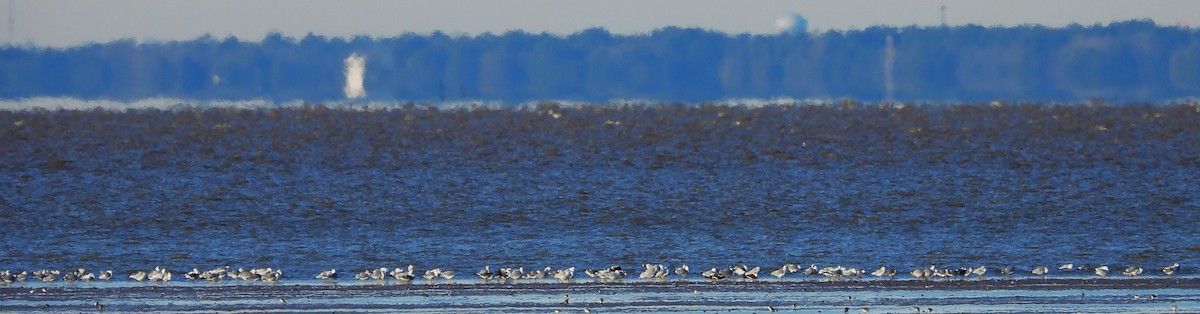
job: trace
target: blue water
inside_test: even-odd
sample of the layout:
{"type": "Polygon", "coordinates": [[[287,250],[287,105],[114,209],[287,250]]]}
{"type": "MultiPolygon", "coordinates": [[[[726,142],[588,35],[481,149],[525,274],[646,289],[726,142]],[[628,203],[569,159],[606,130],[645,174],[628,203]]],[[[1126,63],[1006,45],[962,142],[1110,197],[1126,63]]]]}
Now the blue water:
{"type": "Polygon", "coordinates": [[[186,108],[115,111],[69,110],[0,111],[0,269],[115,269],[118,274],[161,266],[176,270],[267,266],[284,269],[286,278],[308,278],[323,269],[353,270],[408,265],[459,270],[464,277],[485,265],[595,268],[620,265],[632,270],[643,263],[688,264],[695,270],[740,263],[773,267],[786,262],[866,268],[944,266],[1028,267],[1064,263],[1146,267],[1149,277],[1168,264],[1200,265],[1200,198],[1200,107],[1189,105],[1128,106],[968,105],[894,107],[839,104],[812,106],[604,106],[437,110],[419,106],[372,110],[295,107],[271,109],[186,108]]]}

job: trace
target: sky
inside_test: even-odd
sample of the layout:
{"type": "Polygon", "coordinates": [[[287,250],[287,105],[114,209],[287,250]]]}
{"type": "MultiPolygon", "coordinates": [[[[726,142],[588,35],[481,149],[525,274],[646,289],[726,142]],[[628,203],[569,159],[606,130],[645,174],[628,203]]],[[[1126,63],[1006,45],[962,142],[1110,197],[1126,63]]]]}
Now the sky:
{"type": "Polygon", "coordinates": [[[614,33],[629,34],[643,33],[667,26],[696,27],[732,33],[762,34],[780,32],[776,21],[793,13],[807,17],[810,31],[860,29],[873,25],[940,25],[941,7],[945,6],[945,22],[950,25],[976,24],[984,26],[1033,24],[1064,26],[1073,23],[1088,25],[1135,19],[1152,19],[1160,25],[1200,25],[1200,0],[1008,0],[1004,1],[960,0],[854,0],[832,1],[778,0],[723,1],[709,0],[622,0],[600,1],[557,0],[453,0],[431,1],[350,0],[334,1],[308,0],[210,0],[198,1],[164,0],[0,0],[0,16],[8,17],[3,35],[6,43],[56,47],[65,47],[130,38],[141,41],[188,40],[207,34],[220,38],[235,36],[243,40],[261,40],[268,32],[278,32],[287,36],[302,37],[309,32],[327,36],[351,37],[357,35],[389,37],[407,33],[427,33],[438,31],[454,35],[472,35],[520,30],[533,33],[571,34],[587,28],[602,27],[614,33]]]}

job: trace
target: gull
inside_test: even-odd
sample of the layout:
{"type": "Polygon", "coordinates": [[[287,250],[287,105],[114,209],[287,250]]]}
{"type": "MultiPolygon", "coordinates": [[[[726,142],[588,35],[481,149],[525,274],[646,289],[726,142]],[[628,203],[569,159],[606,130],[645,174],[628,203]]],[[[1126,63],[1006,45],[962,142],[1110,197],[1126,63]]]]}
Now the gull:
{"type": "Polygon", "coordinates": [[[1069,271],[1074,269],[1074,267],[1073,263],[1065,263],[1067,264],[1063,264],[1058,267],[1059,270],[1065,270],[1069,271]]]}
{"type": "Polygon", "coordinates": [[[911,271],[910,273],[914,278],[919,279],[923,279],[928,280],[928,276],[926,274],[926,269],[924,269],[919,268],[911,271]]]}
{"type": "Polygon", "coordinates": [[[186,279],[195,280],[199,279],[201,272],[197,269],[199,268],[193,268],[192,270],[184,274],[184,275],[186,279]]]}
{"type": "Polygon", "coordinates": [[[390,275],[398,280],[405,281],[410,281],[415,278],[413,269],[413,265],[408,265],[407,270],[402,270],[401,268],[397,268],[393,269],[390,275]]]}
{"type": "Polygon", "coordinates": [[[726,276],[722,275],[722,273],[715,268],[711,268],[710,270],[704,271],[701,275],[706,278],[712,280],[721,280],[726,278],[726,276]]]}
{"type": "Polygon", "coordinates": [[[980,266],[972,270],[971,273],[976,275],[982,280],[987,270],[986,266],[980,266]]]}
{"type": "Polygon", "coordinates": [[[1163,273],[1169,276],[1173,275],[1180,269],[1180,265],[1177,263],[1173,263],[1172,265],[1165,267],[1162,269],[1163,273]]]}
{"type": "Polygon", "coordinates": [[[148,274],[144,271],[137,271],[129,276],[129,278],[133,279],[136,281],[140,282],[146,279],[148,274]]]}
{"type": "Polygon", "coordinates": [[[450,270],[441,271],[441,273],[440,274],[442,278],[447,280],[451,280],[455,277],[456,273],[455,271],[450,270]]]}
{"type": "Polygon", "coordinates": [[[742,273],[742,277],[749,280],[755,280],[759,277],[760,267],[757,266],[753,268],[748,270],[747,270],[742,273]]]}
{"type": "Polygon", "coordinates": [[[1048,268],[1045,266],[1037,266],[1033,268],[1032,273],[1035,275],[1040,275],[1044,280],[1045,276],[1048,272],[1048,268]]]}
{"type": "Polygon", "coordinates": [[[370,279],[379,280],[386,280],[387,275],[387,271],[388,271],[386,267],[381,267],[381,268],[374,270],[369,273],[369,277],[370,279]]]}
{"type": "Polygon", "coordinates": [[[1103,265],[1092,269],[1095,275],[1103,277],[1108,275],[1109,270],[1109,266],[1103,265]]]}
{"type": "Polygon", "coordinates": [[[603,280],[614,281],[619,280],[624,278],[628,274],[619,266],[612,266],[607,269],[603,269],[595,272],[596,276],[603,280]]]}
{"type": "Polygon", "coordinates": [[[645,270],[639,274],[638,279],[649,279],[654,278],[658,271],[658,266],[650,264],[643,264],[645,270]]]}
{"type": "Polygon", "coordinates": [[[273,270],[269,268],[263,273],[259,276],[261,276],[263,281],[269,283],[274,283],[278,281],[282,276],[282,270],[273,270]]]}
{"type": "Polygon", "coordinates": [[[657,271],[654,276],[656,280],[664,280],[669,276],[671,272],[669,268],[665,265],[659,264],[657,268],[658,268],[657,271]]]}
{"type": "Polygon", "coordinates": [[[1134,266],[1130,266],[1123,271],[1122,274],[1128,276],[1136,276],[1140,275],[1143,271],[1144,270],[1140,267],[1134,266]]]}
{"type": "Polygon", "coordinates": [[[524,275],[524,278],[529,279],[544,279],[547,273],[551,272],[552,268],[548,266],[538,270],[532,270],[528,272],[524,275]]]}
{"type": "Polygon", "coordinates": [[[79,276],[79,279],[85,281],[85,282],[89,282],[95,279],[97,277],[92,273],[83,273],[85,274],[79,276]]]}
{"type": "Polygon", "coordinates": [[[560,269],[553,272],[552,276],[557,279],[561,281],[568,281],[572,279],[575,271],[575,267],[570,267],[566,269],[560,269]]]}
{"type": "Polygon", "coordinates": [[[780,279],[785,276],[788,272],[788,269],[786,265],[785,266],[771,272],[770,271],[770,275],[774,276],[780,279]]]}
{"type": "Polygon", "coordinates": [[[684,263],[681,267],[674,269],[674,273],[680,276],[681,278],[686,277],[689,272],[689,267],[685,264],[684,263]]]}
{"type": "Polygon", "coordinates": [[[857,279],[859,277],[865,273],[865,270],[861,270],[856,268],[851,268],[843,270],[843,275],[849,277],[857,279]]]}
{"type": "MultiPolygon", "coordinates": [[[[889,276],[889,269],[885,266],[879,266],[881,267],[871,273],[871,275],[878,277],[889,276]]],[[[895,270],[894,269],[890,269],[890,276],[894,276],[895,272],[895,270]]]]}
{"type": "Polygon", "coordinates": [[[221,280],[225,278],[229,270],[229,266],[226,266],[217,268],[211,270],[205,271],[199,275],[199,278],[213,282],[221,280]]]}
{"type": "Polygon", "coordinates": [[[423,278],[427,279],[428,280],[434,280],[440,277],[441,273],[441,272],[440,268],[435,268],[433,269],[428,270],[423,274],[423,278]]]}
{"type": "Polygon", "coordinates": [[[67,272],[63,277],[64,282],[65,281],[72,282],[72,283],[78,280],[78,275],[74,272],[67,272]]]}
{"type": "Polygon", "coordinates": [[[816,265],[812,263],[809,268],[804,269],[803,273],[806,275],[813,275],[818,273],[819,271],[816,265]]]}
{"type": "Polygon", "coordinates": [[[1012,275],[1014,272],[1015,271],[1014,266],[1010,265],[1006,265],[1000,272],[1004,275],[1012,275]]]}
{"type": "Polygon", "coordinates": [[[490,266],[491,265],[485,265],[484,269],[481,270],[476,273],[477,276],[486,281],[492,279],[495,275],[495,273],[491,271],[490,266]]]}
{"type": "Polygon", "coordinates": [[[337,276],[337,274],[336,269],[332,269],[324,271],[323,271],[319,273],[315,276],[315,279],[330,280],[336,280],[337,276]]]}

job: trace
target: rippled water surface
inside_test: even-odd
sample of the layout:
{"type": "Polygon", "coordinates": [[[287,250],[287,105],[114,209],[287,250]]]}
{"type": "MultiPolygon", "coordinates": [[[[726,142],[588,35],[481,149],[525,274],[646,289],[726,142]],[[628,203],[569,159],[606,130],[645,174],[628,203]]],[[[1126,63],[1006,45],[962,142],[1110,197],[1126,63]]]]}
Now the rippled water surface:
{"type": "Polygon", "coordinates": [[[549,104],[527,109],[329,108],[315,106],[268,109],[143,109],[123,111],[36,110],[0,112],[0,269],[72,268],[114,269],[121,273],[161,266],[173,269],[267,266],[285,269],[285,278],[309,278],[319,270],[415,265],[472,272],[482,266],[635,267],[647,262],[715,267],[737,263],[770,266],[787,262],[872,268],[882,264],[904,269],[932,264],[953,266],[1054,265],[1063,263],[1147,266],[1146,276],[1161,276],[1157,269],[1169,264],[1200,265],[1200,198],[1200,108],[1195,105],[1113,106],[1000,105],[880,106],[847,103],[838,105],[742,107],[716,106],[590,106],[563,108],[549,104]]]}

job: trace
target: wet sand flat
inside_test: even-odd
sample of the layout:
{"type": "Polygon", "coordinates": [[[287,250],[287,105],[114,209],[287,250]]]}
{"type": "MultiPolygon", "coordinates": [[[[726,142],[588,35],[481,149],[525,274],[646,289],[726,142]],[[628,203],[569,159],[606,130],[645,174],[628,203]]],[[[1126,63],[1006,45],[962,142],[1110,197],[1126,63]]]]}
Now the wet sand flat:
{"type": "Polygon", "coordinates": [[[207,312],[211,311],[256,312],[396,312],[461,313],[480,312],[533,313],[585,313],[680,313],[703,312],[740,313],[790,312],[795,313],[839,313],[843,312],[910,313],[932,310],[936,313],[985,313],[1068,312],[1085,313],[1145,313],[1194,312],[1200,308],[1200,278],[1155,278],[1151,279],[1002,279],[933,281],[903,280],[830,281],[800,280],[737,282],[682,281],[661,282],[481,283],[474,281],[444,283],[348,282],[333,283],[308,282],[293,284],[231,284],[169,283],[161,286],[124,283],[69,284],[57,283],[0,287],[0,312],[70,312],[102,310],[106,312],[207,312]]]}

